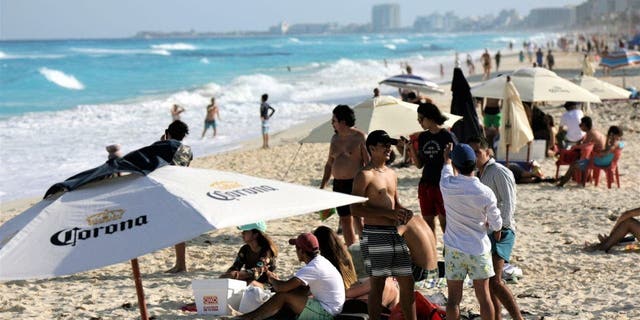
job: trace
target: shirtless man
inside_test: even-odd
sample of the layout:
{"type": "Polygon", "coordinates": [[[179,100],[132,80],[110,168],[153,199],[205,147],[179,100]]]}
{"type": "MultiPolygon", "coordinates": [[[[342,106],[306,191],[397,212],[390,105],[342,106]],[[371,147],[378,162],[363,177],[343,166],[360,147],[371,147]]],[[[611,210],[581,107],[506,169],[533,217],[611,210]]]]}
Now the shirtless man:
{"type": "Polygon", "coordinates": [[[414,289],[411,260],[406,242],[398,232],[398,226],[407,224],[413,218],[413,212],[401,206],[398,201],[397,184],[397,177],[394,171],[384,164],[390,158],[391,146],[397,144],[398,140],[390,138],[384,130],[377,130],[370,133],[366,141],[366,147],[371,156],[371,162],[360,171],[354,179],[353,194],[369,198],[366,202],[351,205],[354,214],[364,218],[365,225],[362,234],[361,249],[365,262],[365,266],[370,277],[371,287],[368,300],[368,311],[370,319],[379,319],[381,311],[381,301],[385,282],[387,277],[396,277],[400,288],[400,304],[405,320],[416,320],[415,302],[413,293],[414,289]]]}
{"type": "Polygon", "coordinates": [[[173,121],[180,120],[180,114],[185,111],[185,109],[176,104],[174,104],[171,110],[172,119],[173,121]]]}
{"type": "MultiPolygon", "coordinates": [[[[578,152],[584,145],[593,144],[593,148],[592,153],[598,154],[604,150],[606,142],[606,136],[593,127],[592,117],[586,116],[580,119],[580,129],[586,133],[582,140],[570,149],[578,152]]],[[[570,180],[576,170],[580,170],[580,159],[578,159],[572,163],[567,171],[559,180],[557,186],[562,187],[570,180]]]]}
{"type": "Polygon", "coordinates": [[[483,68],[483,80],[486,80],[490,78],[491,68],[491,57],[487,49],[484,50],[486,51],[482,54],[481,59],[482,64],[483,68]]]}
{"type": "Polygon", "coordinates": [[[219,113],[219,109],[217,105],[215,103],[215,99],[213,96],[211,99],[211,103],[206,107],[207,112],[206,117],[204,123],[204,129],[202,134],[202,138],[204,138],[206,131],[210,126],[213,130],[213,136],[214,138],[217,134],[217,130],[216,119],[220,120],[219,113]]]}
{"type": "MultiPolygon", "coordinates": [[[[353,111],[348,105],[338,105],[333,109],[332,125],[336,133],[332,137],[329,151],[329,155],[325,166],[320,188],[324,188],[328,182],[331,176],[333,176],[333,191],[342,193],[351,194],[354,177],[357,173],[370,159],[365,147],[365,134],[354,127],[355,123],[355,116],[353,111]]],[[[353,217],[352,218],[349,206],[341,206],[336,209],[340,217],[340,223],[345,241],[346,245],[348,246],[356,242],[356,237],[355,228],[358,228],[359,233],[362,229],[362,219],[353,217]]]]}

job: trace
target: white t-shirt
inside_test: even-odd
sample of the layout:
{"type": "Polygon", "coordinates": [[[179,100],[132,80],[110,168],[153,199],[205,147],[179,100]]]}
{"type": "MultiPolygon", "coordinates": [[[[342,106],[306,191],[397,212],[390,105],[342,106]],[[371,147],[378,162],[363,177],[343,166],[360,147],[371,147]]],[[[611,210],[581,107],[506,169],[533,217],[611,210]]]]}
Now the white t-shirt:
{"type": "Polygon", "coordinates": [[[337,269],[325,258],[320,255],[318,255],[301,269],[296,272],[295,276],[301,280],[310,287],[310,291],[314,298],[319,301],[323,308],[328,312],[333,315],[339,314],[342,310],[343,305],[345,301],[345,291],[342,277],[337,269]]]}
{"type": "Polygon", "coordinates": [[[567,132],[566,139],[573,142],[576,142],[582,139],[582,138],[585,133],[580,129],[579,125],[582,118],[584,116],[582,111],[578,109],[573,109],[575,110],[570,110],[564,113],[561,118],[560,126],[567,126],[567,132]]]}

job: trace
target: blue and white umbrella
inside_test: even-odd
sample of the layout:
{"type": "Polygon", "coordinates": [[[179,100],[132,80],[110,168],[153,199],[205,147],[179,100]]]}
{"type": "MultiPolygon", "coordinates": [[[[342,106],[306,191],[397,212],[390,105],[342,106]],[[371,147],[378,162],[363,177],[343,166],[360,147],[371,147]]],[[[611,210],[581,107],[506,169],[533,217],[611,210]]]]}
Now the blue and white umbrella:
{"type": "Polygon", "coordinates": [[[623,50],[614,52],[602,57],[600,65],[613,69],[640,64],[640,52],[631,50],[623,50]]]}
{"type": "Polygon", "coordinates": [[[426,79],[426,78],[411,74],[400,74],[402,75],[397,75],[384,80],[378,83],[400,88],[414,90],[421,92],[434,92],[443,93],[444,91],[436,83],[426,79]]]}

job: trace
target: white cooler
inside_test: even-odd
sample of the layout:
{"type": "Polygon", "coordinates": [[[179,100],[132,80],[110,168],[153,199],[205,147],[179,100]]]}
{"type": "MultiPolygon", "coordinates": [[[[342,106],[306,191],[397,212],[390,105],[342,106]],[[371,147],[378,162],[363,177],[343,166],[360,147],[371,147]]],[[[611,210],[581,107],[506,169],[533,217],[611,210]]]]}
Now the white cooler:
{"type": "Polygon", "coordinates": [[[207,315],[229,315],[228,305],[238,311],[240,303],[242,298],[243,292],[247,286],[245,281],[241,281],[232,279],[193,279],[192,284],[198,314],[207,315]]]}

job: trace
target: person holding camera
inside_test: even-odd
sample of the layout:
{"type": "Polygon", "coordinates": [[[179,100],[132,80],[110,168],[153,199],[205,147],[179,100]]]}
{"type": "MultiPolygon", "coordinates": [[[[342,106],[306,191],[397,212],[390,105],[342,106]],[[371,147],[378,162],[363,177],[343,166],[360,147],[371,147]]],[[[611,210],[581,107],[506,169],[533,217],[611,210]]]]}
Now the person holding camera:
{"type": "Polygon", "coordinates": [[[276,268],[276,260],[278,252],[277,248],[273,241],[265,234],[267,226],[263,220],[258,222],[237,227],[242,233],[242,238],[245,244],[240,249],[233,264],[220,278],[228,278],[246,281],[249,284],[256,286],[263,287],[268,281],[266,271],[274,272],[276,268]]]}
{"type": "Polygon", "coordinates": [[[443,237],[444,247],[445,268],[448,290],[447,313],[447,319],[460,319],[459,305],[462,298],[464,280],[467,275],[473,280],[473,285],[476,297],[480,305],[480,312],[482,319],[494,319],[495,313],[490,294],[489,279],[495,275],[492,261],[491,242],[486,233],[492,232],[495,240],[499,242],[501,238],[502,219],[497,204],[497,200],[492,190],[481,182],[474,174],[477,159],[474,149],[466,144],[458,144],[454,146],[449,142],[444,151],[444,164],[441,174],[440,185],[448,220],[447,227],[443,237]],[[454,175],[454,167],[459,174],[454,175]]]}

